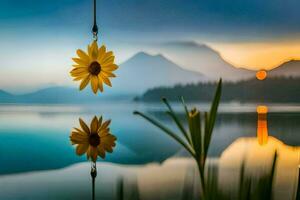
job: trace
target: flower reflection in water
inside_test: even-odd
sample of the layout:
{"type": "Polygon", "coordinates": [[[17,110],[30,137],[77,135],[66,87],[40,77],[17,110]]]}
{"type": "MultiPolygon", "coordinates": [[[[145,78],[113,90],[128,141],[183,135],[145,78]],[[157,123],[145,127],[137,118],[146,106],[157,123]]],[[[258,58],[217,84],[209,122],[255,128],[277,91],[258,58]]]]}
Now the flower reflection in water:
{"type": "Polygon", "coordinates": [[[110,133],[110,129],[109,126],[112,120],[103,121],[102,117],[98,118],[95,116],[93,119],[89,128],[85,122],[80,118],[79,121],[81,128],[74,128],[71,134],[70,139],[73,145],[77,145],[76,149],[76,153],[79,155],[87,154],[87,159],[91,159],[94,163],[97,159],[98,154],[104,160],[106,152],[112,153],[115,146],[116,137],[110,133]]]}
{"type": "Polygon", "coordinates": [[[98,155],[104,159],[106,152],[113,153],[113,148],[116,144],[115,143],[117,139],[114,135],[110,133],[110,129],[109,126],[112,120],[103,121],[102,116],[98,118],[95,116],[91,122],[90,127],[79,117],[80,128],[74,128],[71,134],[70,138],[72,145],[76,145],[76,154],[81,156],[86,153],[88,161],[90,158],[92,162],[91,165],[92,189],[92,199],[95,199],[95,179],[97,175],[97,171],[96,162],[98,155]]]}

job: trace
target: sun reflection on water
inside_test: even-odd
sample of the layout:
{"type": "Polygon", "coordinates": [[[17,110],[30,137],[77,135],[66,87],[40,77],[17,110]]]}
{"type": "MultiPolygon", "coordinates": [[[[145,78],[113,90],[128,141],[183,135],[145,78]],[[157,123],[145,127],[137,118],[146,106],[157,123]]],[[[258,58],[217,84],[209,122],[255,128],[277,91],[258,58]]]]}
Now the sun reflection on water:
{"type": "Polygon", "coordinates": [[[258,142],[260,145],[264,145],[267,144],[268,140],[268,132],[267,119],[268,107],[266,106],[258,106],[257,109],[258,118],[257,123],[257,136],[258,142]]]}

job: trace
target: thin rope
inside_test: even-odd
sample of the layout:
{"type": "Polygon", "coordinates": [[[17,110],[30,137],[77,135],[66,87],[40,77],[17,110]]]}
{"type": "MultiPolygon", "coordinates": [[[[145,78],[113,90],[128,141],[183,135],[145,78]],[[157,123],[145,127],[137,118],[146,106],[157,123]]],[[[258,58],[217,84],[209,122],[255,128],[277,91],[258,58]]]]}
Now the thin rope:
{"type": "Polygon", "coordinates": [[[90,172],[92,179],[92,200],[95,200],[95,179],[97,175],[97,171],[96,162],[92,162],[91,165],[91,174],[90,172]]]}
{"type": "Polygon", "coordinates": [[[98,38],[98,28],[96,18],[97,18],[97,14],[96,9],[97,11],[96,7],[97,8],[96,0],[93,0],[93,15],[94,13],[93,17],[94,23],[92,29],[93,36],[96,41],[98,38]]]}

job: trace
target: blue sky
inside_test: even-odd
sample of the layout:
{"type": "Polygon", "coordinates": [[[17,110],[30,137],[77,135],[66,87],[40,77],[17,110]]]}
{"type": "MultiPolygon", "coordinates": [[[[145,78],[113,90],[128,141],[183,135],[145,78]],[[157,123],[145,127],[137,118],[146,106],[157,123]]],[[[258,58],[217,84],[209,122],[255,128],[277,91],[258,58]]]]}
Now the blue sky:
{"type": "MultiPolygon", "coordinates": [[[[108,0],[98,0],[98,19],[100,30],[100,40],[116,52],[118,62],[122,62],[135,53],[142,50],[147,51],[148,44],[179,40],[195,41],[208,44],[220,52],[230,62],[240,66],[247,66],[247,59],[238,60],[232,56],[239,52],[246,51],[250,42],[253,53],[252,57],[265,48],[266,43],[275,45],[279,50],[284,42],[285,47],[290,47],[289,43],[298,44],[296,50],[300,49],[300,43],[298,38],[300,34],[300,0],[294,0],[108,0]]],[[[38,84],[48,85],[57,84],[61,85],[70,84],[70,80],[65,80],[64,75],[69,71],[70,60],[77,48],[84,48],[91,40],[92,12],[92,1],[74,0],[0,0],[0,38],[1,50],[0,71],[2,75],[0,83],[3,87],[14,89],[21,84],[29,89],[38,84]],[[25,80],[24,75],[30,71],[35,80],[25,80]],[[47,81],[44,80],[47,74],[47,81]]],[[[283,56],[293,57],[295,53],[283,56]]],[[[289,48],[286,52],[293,52],[289,48]]]]}
{"type": "MultiPolygon", "coordinates": [[[[296,0],[114,0],[110,1],[98,0],[98,18],[103,34],[109,34],[123,40],[139,37],[153,39],[163,33],[174,33],[174,37],[195,36],[206,38],[210,40],[244,40],[275,39],[279,37],[289,37],[298,36],[300,29],[300,14],[299,10],[300,5],[300,1],[296,0]],[[147,34],[142,35],[143,32],[147,34]]],[[[1,34],[8,33],[16,33],[23,30],[27,33],[34,35],[46,31],[50,34],[58,30],[60,34],[66,34],[72,37],[82,37],[83,33],[87,34],[92,21],[92,8],[91,1],[70,0],[0,0],[0,12],[1,34]]]]}

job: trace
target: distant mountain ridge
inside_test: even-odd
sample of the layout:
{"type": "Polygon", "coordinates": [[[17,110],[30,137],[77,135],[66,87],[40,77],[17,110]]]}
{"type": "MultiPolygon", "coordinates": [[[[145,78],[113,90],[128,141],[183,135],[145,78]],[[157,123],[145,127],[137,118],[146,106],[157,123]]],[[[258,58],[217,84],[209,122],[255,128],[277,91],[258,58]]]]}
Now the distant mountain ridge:
{"type": "Polygon", "coordinates": [[[197,69],[197,71],[203,74],[212,80],[216,80],[221,77],[225,80],[234,81],[251,78],[251,77],[255,76],[255,72],[253,71],[242,68],[238,68],[232,65],[223,59],[219,52],[215,50],[209,46],[205,44],[201,44],[191,41],[177,41],[173,42],[169,42],[159,45],[163,53],[167,55],[170,59],[179,64],[186,67],[186,68],[197,69]]]}
{"type": "Polygon", "coordinates": [[[300,61],[298,60],[292,60],[285,62],[277,67],[269,71],[268,74],[271,77],[277,77],[281,76],[290,77],[300,77],[300,61]]]}
{"type": "MultiPolygon", "coordinates": [[[[232,81],[246,80],[255,76],[256,71],[245,69],[247,68],[238,68],[224,60],[219,52],[212,48],[208,45],[199,43],[192,41],[174,41],[160,44],[161,50],[169,58],[175,62],[187,68],[198,69],[196,70],[213,80],[216,80],[221,77],[225,80],[232,81]]],[[[268,75],[271,77],[276,77],[280,76],[289,77],[300,77],[300,61],[295,60],[291,60],[280,65],[272,70],[268,71],[268,75]]]]}
{"type": "Polygon", "coordinates": [[[164,86],[171,86],[176,84],[180,84],[195,83],[205,81],[209,79],[203,75],[203,74],[185,69],[171,61],[162,55],[161,54],[155,55],[151,55],[147,53],[143,52],[139,52],[133,56],[125,62],[121,64],[119,69],[116,72],[118,77],[113,80],[113,84],[114,90],[118,91],[134,93],[141,93],[148,89],[153,87],[164,86]]]}
{"type": "Polygon", "coordinates": [[[107,100],[111,100],[113,99],[121,101],[126,100],[130,100],[133,98],[133,94],[124,94],[116,95],[118,94],[104,95],[94,95],[89,88],[83,91],[79,91],[77,88],[65,87],[50,87],[52,88],[47,88],[26,94],[16,95],[5,92],[0,90],[0,103],[28,103],[51,104],[70,104],[75,103],[73,104],[81,103],[85,104],[95,103],[107,100]]]}

